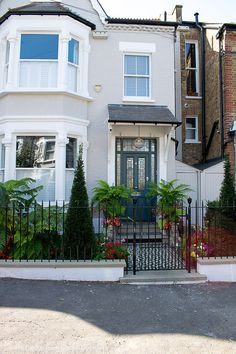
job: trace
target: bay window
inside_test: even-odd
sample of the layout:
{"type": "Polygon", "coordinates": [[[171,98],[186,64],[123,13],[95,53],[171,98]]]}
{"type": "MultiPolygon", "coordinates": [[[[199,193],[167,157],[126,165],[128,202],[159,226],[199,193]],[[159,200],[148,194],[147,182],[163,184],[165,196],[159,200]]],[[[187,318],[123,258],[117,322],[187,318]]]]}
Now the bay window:
{"type": "Polygon", "coordinates": [[[57,88],[58,66],[58,54],[59,36],[56,34],[21,34],[20,53],[20,58],[19,87],[30,88],[57,88]]]}
{"type": "Polygon", "coordinates": [[[78,91],[78,84],[79,64],[79,42],[73,38],[69,41],[68,46],[68,90],[74,92],[78,91]]]}
{"type": "Polygon", "coordinates": [[[70,137],[66,146],[66,176],[65,181],[66,179],[65,186],[65,200],[69,202],[74,176],[74,171],[76,167],[77,159],[77,139],[73,138],[70,137]]]}
{"type": "Polygon", "coordinates": [[[42,200],[53,201],[55,200],[55,136],[17,136],[16,141],[16,178],[19,179],[23,178],[30,177],[36,180],[36,184],[44,186],[43,190],[39,191],[38,200],[42,200]]]}

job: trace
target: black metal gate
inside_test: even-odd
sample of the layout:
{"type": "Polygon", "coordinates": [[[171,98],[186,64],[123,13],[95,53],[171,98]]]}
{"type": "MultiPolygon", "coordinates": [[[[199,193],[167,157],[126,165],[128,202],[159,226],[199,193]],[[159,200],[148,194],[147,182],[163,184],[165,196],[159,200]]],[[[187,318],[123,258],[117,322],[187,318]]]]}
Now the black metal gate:
{"type": "Polygon", "coordinates": [[[133,218],[124,219],[121,224],[118,236],[120,240],[125,240],[128,247],[129,255],[127,262],[127,271],[132,271],[134,275],[138,271],[171,270],[176,270],[187,269],[190,273],[190,268],[188,265],[188,260],[190,256],[188,244],[188,239],[189,231],[191,228],[191,209],[189,203],[189,208],[182,208],[182,214],[175,218],[172,218],[176,221],[168,225],[163,224],[159,215],[159,220],[153,221],[153,214],[156,210],[150,211],[150,205],[149,208],[149,221],[143,221],[141,216],[144,214],[147,215],[147,211],[138,210],[138,206],[134,204],[133,209],[133,218]]]}

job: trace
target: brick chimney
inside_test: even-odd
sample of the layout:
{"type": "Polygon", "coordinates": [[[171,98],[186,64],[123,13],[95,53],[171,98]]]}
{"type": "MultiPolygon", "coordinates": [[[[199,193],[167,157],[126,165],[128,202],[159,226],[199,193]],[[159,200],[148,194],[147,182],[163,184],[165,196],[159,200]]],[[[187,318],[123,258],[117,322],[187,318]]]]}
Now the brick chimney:
{"type": "Polygon", "coordinates": [[[172,13],[172,15],[174,19],[174,21],[179,22],[177,23],[182,23],[182,10],[183,6],[181,5],[176,5],[172,13]]]}

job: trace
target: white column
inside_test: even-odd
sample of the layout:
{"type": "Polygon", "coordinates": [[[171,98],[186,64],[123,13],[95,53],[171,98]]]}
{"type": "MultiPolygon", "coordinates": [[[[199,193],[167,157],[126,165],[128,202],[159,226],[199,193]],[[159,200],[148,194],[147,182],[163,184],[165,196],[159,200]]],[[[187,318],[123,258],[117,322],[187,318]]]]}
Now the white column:
{"type": "Polygon", "coordinates": [[[81,140],[83,141],[79,141],[79,145],[82,144],[83,150],[83,156],[84,168],[85,180],[87,180],[87,157],[89,145],[89,142],[86,140],[81,140]]]}
{"type": "Polygon", "coordinates": [[[88,43],[82,42],[80,45],[80,51],[81,55],[80,60],[80,66],[79,85],[79,91],[82,95],[87,96],[89,96],[88,89],[88,71],[89,57],[90,47],[88,43]]]}
{"type": "Polygon", "coordinates": [[[12,136],[10,135],[8,136],[4,136],[6,137],[2,140],[2,144],[4,144],[5,148],[5,168],[4,179],[5,181],[16,178],[15,177],[15,173],[14,164],[15,159],[13,155],[14,152],[15,154],[15,150],[13,148],[12,136]]]}
{"type": "Polygon", "coordinates": [[[12,89],[16,86],[16,82],[15,69],[17,65],[16,54],[16,37],[8,37],[7,40],[9,41],[10,45],[9,58],[8,77],[6,85],[6,89],[12,89]]]}
{"type": "Polygon", "coordinates": [[[0,59],[1,57],[0,64],[0,89],[2,90],[6,85],[6,81],[4,80],[5,76],[5,72],[6,56],[6,49],[7,43],[6,39],[2,40],[1,39],[0,46],[0,59]]]}
{"type": "Polygon", "coordinates": [[[68,83],[67,85],[68,75],[68,48],[69,36],[62,36],[60,44],[60,51],[58,69],[58,88],[61,90],[66,91],[67,89],[68,83]]]}
{"type": "Polygon", "coordinates": [[[56,177],[55,184],[55,191],[56,191],[55,195],[55,199],[58,201],[64,201],[65,199],[65,188],[66,158],[66,144],[68,143],[68,139],[65,137],[61,137],[59,136],[56,140],[56,164],[55,169],[56,167],[55,173],[56,177]]]}

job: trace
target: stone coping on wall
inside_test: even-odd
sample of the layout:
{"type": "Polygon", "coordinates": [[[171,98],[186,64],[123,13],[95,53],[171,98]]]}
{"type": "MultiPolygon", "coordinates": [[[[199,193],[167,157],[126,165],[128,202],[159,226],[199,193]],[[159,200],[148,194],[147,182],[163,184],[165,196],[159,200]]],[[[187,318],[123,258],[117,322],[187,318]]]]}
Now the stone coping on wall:
{"type": "Polygon", "coordinates": [[[197,263],[200,265],[212,265],[229,264],[236,264],[236,256],[234,257],[226,257],[208,258],[199,258],[197,259],[197,263]]]}
{"type": "Polygon", "coordinates": [[[95,261],[97,260],[89,261],[90,260],[84,261],[63,261],[59,260],[57,261],[39,260],[33,261],[35,260],[20,260],[22,261],[17,260],[11,261],[13,260],[0,260],[0,269],[1,267],[12,268],[118,268],[123,267],[123,269],[126,265],[126,264],[125,260],[107,260],[95,261]]]}

